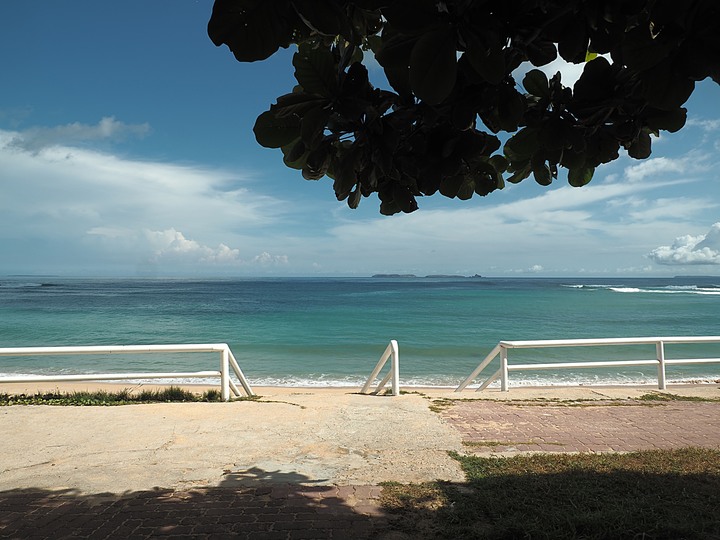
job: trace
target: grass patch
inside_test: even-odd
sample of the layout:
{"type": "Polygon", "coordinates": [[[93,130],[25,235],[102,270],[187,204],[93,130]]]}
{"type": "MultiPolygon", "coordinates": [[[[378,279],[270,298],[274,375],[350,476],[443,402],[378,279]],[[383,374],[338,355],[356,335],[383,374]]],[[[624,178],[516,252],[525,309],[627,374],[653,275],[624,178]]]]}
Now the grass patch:
{"type": "Polygon", "coordinates": [[[472,441],[462,441],[462,446],[473,447],[487,447],[491,448],[504,447],[513,447],[519,445],[537,445],[541,444],[550,445],[563,446],[563,443],[558,443],[532,440],[526,441],[478,441],[480,442],[472,441]]]}
{"type": "MultiPolygon", "coordinates": [[[[143,390],[134,393],[127,389],[111,392],[103,390],[90,392],[86,391],[80,391],[68,393],[53,392],[30,394],[0,394],[0,406],[19,405],[52,405],[75,406],[106,406],[145,403],[172,402],[222,402],[221,392],[214,389],[207,390],[202,394],[198,394],[179,387],[172,386],[162,389],[143,390]]],[[[254,399],[258,396],[250,396],[254,399]]]]}
{"type": "Polygon", "coordinates": [[[491,398],[440,398],[432,399],[429,409],[434,412],[440,413],[459,403],[468,402],[479,402],[499,403],[510,406],[535,407],[559,406],[566,407],[649,406],[660,406],[668,402],[678,401],[695,402],[720,402],[720,398],[693,396],[685,396],[656,392],[651,392],[638,397],[597,399],[588,398],[568,399],[537,397],[530,400],[524,399],[507,399],[503,400],[491,398]]]}
{"type": "Polygon", "coordinates": [[[460,463],[467,477],[467,483],[457,484],[439,482],[417,485],[386,484],[381,503],[395,515],[395,527],[415,538],[511,539],[517,538],[568,539],[720,539],[720,520],[716,517],[720,503],[720,450],[687,448],[677,450],[659,450],[617,454],[544,454],[522,455],[505,458],[453,455],[460,463]]]}
{"type": "Polygon", "coordinates": [[[657,392],[644,394],[636,398],[640,401],[653,402],[670,402],[674,401],[693,402],[720,402],[719,398],[704,397],[696,396],[684,396],[673,394],[657,392]]]}
{"type": "Polygon", "coordinates": [[[460,401],[462,401],[458,399],[438,398],[432,400],[429,406],[429,409],[434,412],[439,413],[451,407],[460,401]]]}

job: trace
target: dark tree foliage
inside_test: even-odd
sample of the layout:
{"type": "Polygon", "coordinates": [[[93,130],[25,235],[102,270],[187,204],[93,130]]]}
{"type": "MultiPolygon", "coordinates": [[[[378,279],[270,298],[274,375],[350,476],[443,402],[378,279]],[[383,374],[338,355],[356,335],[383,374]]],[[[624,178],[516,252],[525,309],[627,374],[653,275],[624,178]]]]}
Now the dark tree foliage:
{"type": "Polygon", "coordinates": [[[292,61],[298,85],[258,117],[253,131],[261,146],[281,149],[286,166],[300,170],[305,179],[316,180],[326,175],[333,180],[336,197],[355,209],[363,196],[378,192],[383,215],[417,210],[417,197],[436,194],[468,200],[532,176],[538,184],[549,185],[564,167],[571,186],[587,185],[598,166],[616,159],[622,146],[632,158],[643,159],[651,154],[651,135],[681,130],[687,118],[683,106],[697,82],[709,77],[720,84],[720,0],[216,0],[208,27],[209,36],[217,46],[226,44],[240,62],[259,61],[292,44],[298,44],[292,61]],[[544,66],[559,56],[568,63],[585,63],[582,75],[572,89],[564,86],[559,73],[549,78],[538,69],[530,69],[519,84],[512,75],[522,63],[544,66]],[[382,67],[392,90],[376,89],[369,81],[363,53],[371,53],[382,67]]]}

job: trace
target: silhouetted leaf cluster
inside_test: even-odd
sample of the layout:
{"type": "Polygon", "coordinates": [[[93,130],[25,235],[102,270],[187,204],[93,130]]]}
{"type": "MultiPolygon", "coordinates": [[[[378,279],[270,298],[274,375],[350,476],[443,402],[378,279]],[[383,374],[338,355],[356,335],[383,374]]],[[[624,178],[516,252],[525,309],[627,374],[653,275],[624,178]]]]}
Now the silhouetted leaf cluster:
{"type": "Polygon", "coordinates": [[[367,0],[216,0],[207,31],[215,45],[226,44],[241,63],[264,60],[282,47],[298,44],[293,64],[298,85],[259,116],[253,130],[261,146],[281,149],[286,166],[300,170],[305,179],[332,178],[336,197],[355,209],[363,196],[378,193],[383,214],[415,211],[418,197],[436,194],[466,199],[502,188],[505,182],[519,182],[532,175],[540,185],[550,185],[563,167],[573,187],[589,183],[597,166],[618,159],[621,146],[632,158],[645,159],[651,154],[651,135],[681,130],[688,113],[683,106],[699,80],[709,77],[720,83],[720,2],[713,0],[367,0]],[[583,74],[572,89],[563,85],[560,72],[549,78],[541,70],[521,68],[528,63],[540,68],[559,57],[569,63],[584,64],[583,74]],[[372,55],[382,67],[392,90],[377,89],[370,83],[365,62],[372,55]],[[525,72],[521,87],[514,76],[525,72]]]}

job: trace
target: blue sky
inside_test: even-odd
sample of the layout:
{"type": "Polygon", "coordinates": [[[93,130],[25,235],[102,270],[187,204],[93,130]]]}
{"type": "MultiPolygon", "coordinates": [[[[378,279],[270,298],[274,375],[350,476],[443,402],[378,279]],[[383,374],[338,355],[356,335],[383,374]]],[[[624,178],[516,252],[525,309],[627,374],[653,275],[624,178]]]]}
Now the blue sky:
{"type": "MultiPolygon", "coordinates": [[[[437,196],[420,200],[420,210],[410,215],[380,216],[376,197],[365,199],[355,212],[334,199],[331,181],[305,182],[297,171],[284,168],[279,151],[258,147],[251,130],[256,117],[294,84],[290,51],[282,51],[264,63],[239,64],[226,48],[217,49],[205,34],[212,0],[128,0],[121,2],[30,0],[2,0],[0,12],[0,275],[19,274],[122,276],[362,276],[375,273],[476,274],[499,276],[647,276],[720,274],[720,88],[712,82],[702,82],[687,105],[690,120],[685,129],[654,141],[652,158],[641,162],[624,157],[597,171],[591,185],[576,190],[560,179],[549,189],[538,186],[530,179],[484,198],[460,201],[437,196]]],[[[577,74],[578,67],[564,71],[564,80],[577,74]]],[[[542,68],[553,74],[557,66],[542,68]]]]}

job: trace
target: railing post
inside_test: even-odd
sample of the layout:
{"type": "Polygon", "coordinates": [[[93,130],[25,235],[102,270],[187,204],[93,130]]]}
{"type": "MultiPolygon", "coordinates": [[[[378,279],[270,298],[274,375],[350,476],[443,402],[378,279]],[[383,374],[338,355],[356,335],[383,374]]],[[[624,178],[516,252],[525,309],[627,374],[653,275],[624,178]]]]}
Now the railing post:
{"type": "Polygon", "coordinates": [[[391,367],[392,371],[392,379],[391,383],[392,387],[392,394],[397,397],[400,393],[399,388],[399,350],[398,345],[396,340],[391,340],[390,344],[392,349],[391,367]]]}
{"type": "Polygon", "coordinates": [[[223,401],[229,401],[230,396],[229,373],[229,349],[226,347],[221,350],[221,396],[223,401]]]}
{"type": "Polygon", "coordinates": [[[500,355],[501,353],[501,391],[505,392],[509,391],[508,384],[508,378],[509,374],[508,369],[507,353],[507,349],[505,346],[501,346],[500,355]]]}
{"type": "Polygon", "coordinates": [[[665,355],[664,346],[664,341],[658,341],[656,344],[656,352],[658,363],[658,387],[661,391],[666,389],[665,355]]]}
{"type": "Polygon", "coordinates": [[[255,395],[232,352],[228,347],[229,359],[231,367],[232,367],[247,395],[248,396],[253,396],[255,395]]]}

